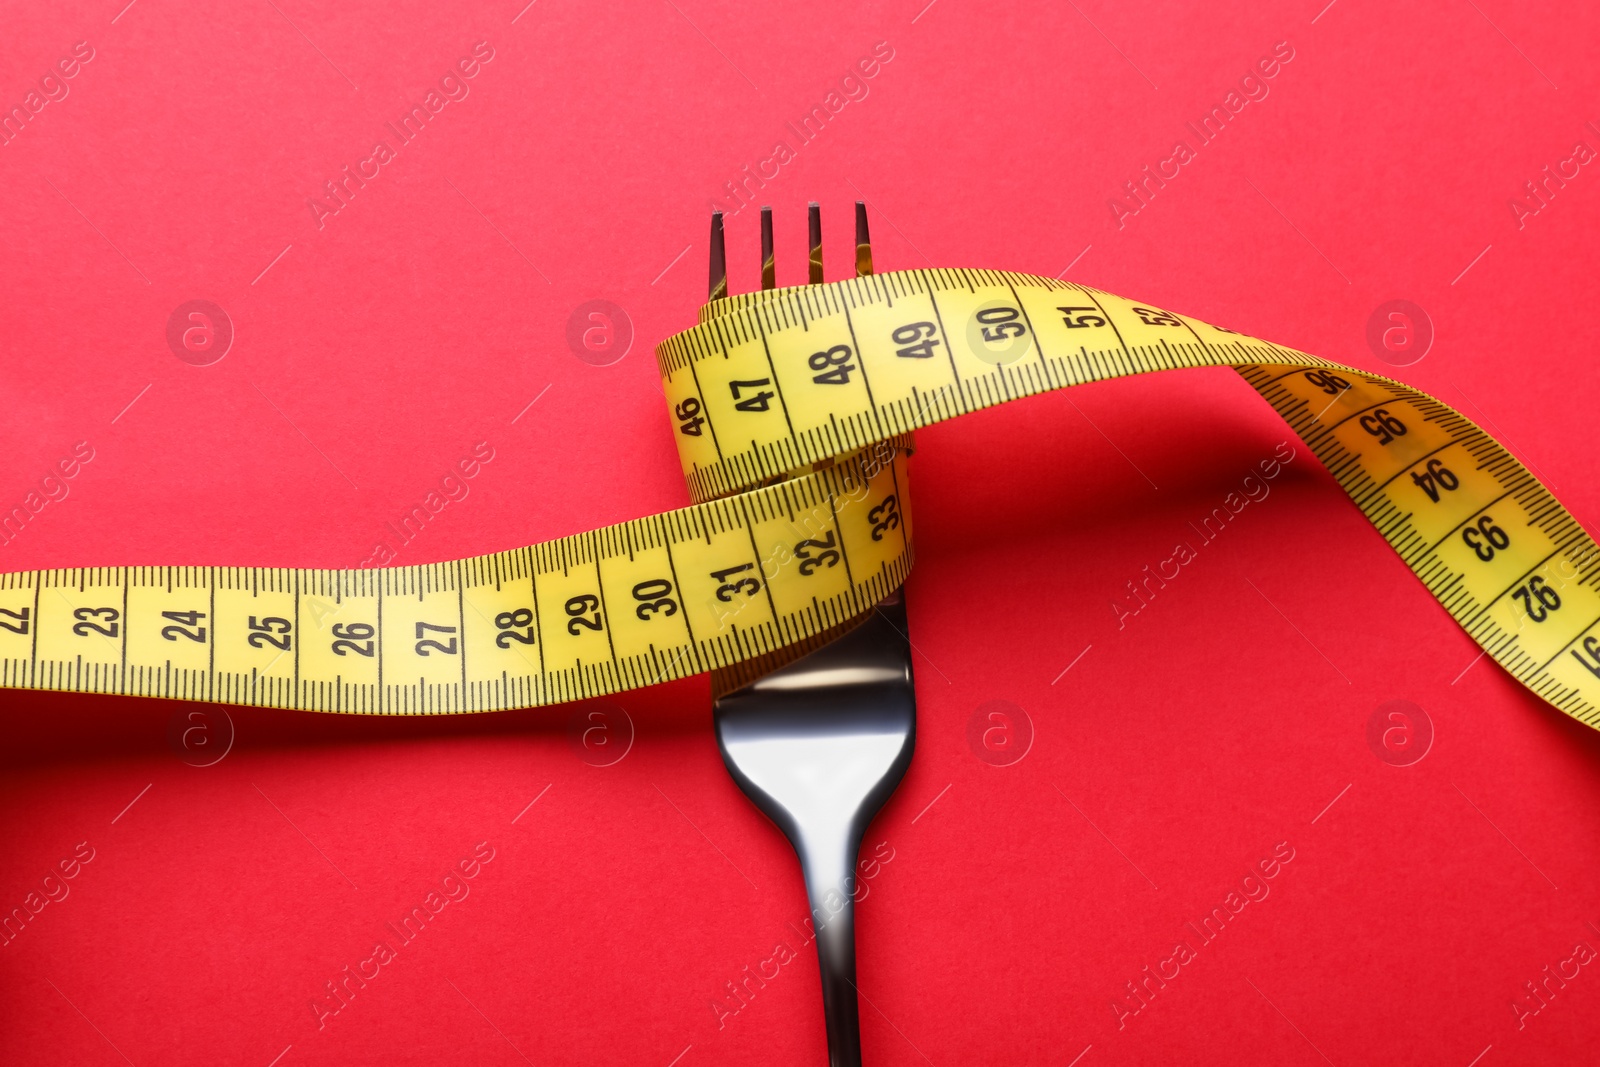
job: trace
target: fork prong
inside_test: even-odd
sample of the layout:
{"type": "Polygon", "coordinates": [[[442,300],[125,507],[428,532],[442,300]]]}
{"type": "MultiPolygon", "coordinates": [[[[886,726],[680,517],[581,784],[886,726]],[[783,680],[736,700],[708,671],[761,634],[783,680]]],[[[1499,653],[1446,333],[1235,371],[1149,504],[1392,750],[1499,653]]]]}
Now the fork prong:
{"type": "Polygon", "coordinates": [[[711,220],[709,293],[708,300],[714,300],[727,297],[728,289],[722,211],[713,211],[711,220]]]}
{"type": "Polygon", "coordinates": [[[773,240],[772,211],[771,206],[762,206],[760,216],[762,264],[761,273],[761,289],[768,290],[775,288],[775,260],[773,240]]]}
{"type": "Polygon", "coordinates": [[[858,200],[855,206],[856,251],[855,262],[857,277],[873,275],[873,266],[866,207],[865,202],[858,200]]]}
{"type": "Polygon", "coordinates": [[[823,280],[822,245],[820,213],[820,205],[813,201],[808,204],[809,246],[808,284],[821,284],[823,280]]]}

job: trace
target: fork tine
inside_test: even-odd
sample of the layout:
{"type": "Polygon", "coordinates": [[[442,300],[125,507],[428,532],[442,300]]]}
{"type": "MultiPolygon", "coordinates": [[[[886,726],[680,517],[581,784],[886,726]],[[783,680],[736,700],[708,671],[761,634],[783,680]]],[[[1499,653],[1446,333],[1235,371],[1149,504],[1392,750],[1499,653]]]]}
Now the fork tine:
{"type": "Polygon", "coordinates": [[[809,242],[809,255],[808,284],[821,284],[823,280],[822,246],[820,212],[819,204],[813,201],[808,206],[809,242]]]}
{"type": "Polygon", "coordinates": [[[762,263],[761,276],[761,290],[769,290],[775,287],[775,260],[773,243],[772,210],[770,206],[762,206],[760,218],[762,263]]]}
{"type": "Polygon", "coordinates": [[[708,301],[724,298],[728,295],[728,291],[722,211],[713,211],[711,223],[710,246],[710,272],[708,301]]]}
{"type": "Polygon", "coordinates": [[[858,200],[855,206],[856,240],[856,276],[861,277],[873,275],[873,266],[866,207],[865,202],[858,200]]]}

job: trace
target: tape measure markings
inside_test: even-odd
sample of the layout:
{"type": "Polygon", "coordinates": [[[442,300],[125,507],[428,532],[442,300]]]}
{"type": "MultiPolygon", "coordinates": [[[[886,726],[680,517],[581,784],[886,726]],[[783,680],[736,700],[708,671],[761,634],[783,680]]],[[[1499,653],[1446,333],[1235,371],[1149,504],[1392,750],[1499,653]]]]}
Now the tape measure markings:
{"type": "MultiPolygon", "coordinates": [[[[1209,340],[1206,331],[1224,333],[1197,323],[1086,290],[1045,280],[1001,276],[1005,288],[1036,333],[1039,324],[1021,284],[1052,295],[1062,291],[1082,293],[1118,339],[1116,347],[1095,353],[1080,345],[1076,358],[1053,356],[1051,345],[1037,343],[1038,365],[1027,352],[1013,381],[1000,370],[971,390],[958,365],[942,388],[944,399],[953,390],[970,409],[1038,387],[1040,378],[1074,382],[1150,368],[1152,361],[1164,366],[1192,366],[1223,362],[1280,363],[1269,372],[1260,367],[1237,368],[1293,425],[1382,532],[1474,635],[1491,643],[1498,658],[1513,660],[1507,664],[1547,670],[1594,626],[1568,631],[1565,624],[1549,628],[1554,637],[1537,639],[1528,624],[1550,618],[1557,595],[1534,604],[1534,580],[1547,586],[1551,577],[1581,601],[1592,598],[1594,544],[1525,469],[1469,421],[1437,401],[1404,386],[1271,345],[1259,345],[1232,336],[1209,340]],[[1447,513],[1457,517],[1442,526],[1400,506],[1394,498],[1393,483],[1409,471],[1420,486],[1429,461],[1457,444],[1478,461],[1473,467],[1506,488],[1503,493],[1457,494],[1462,503],[1447,513]],[[1512,517],[1503,513],[1492,520],[1512,524],[1519,514],[1524,532],[1516,537],[1516,549],[1490,572],[1476,575],[1458,559],[1463,549],[1450,547],[1450,538],[1509,496],[1513,503],[1512,517]],[[1286,384],[1319,367],[1361,378],[1360,404],[1339,388],[1313,412],[1312,400],[1286,384]],[[1157,324],[1186,326],[1200,348],[1158,337],[1156,346],[1144,343],[1124,329],[1130,307],[1145,327],[1157,324]],[[1382,424],[1371,419],[1381,411],[1412,438],[1405,448],[1373,450],[1358,434],[1382,435],[1382,424]],[[1554,650],[1554,656],[1527,656],[1519,650],[1523,641],[1554,650]],[[1513,592],[1525,601],[1521,615],[1504,607],[1513,592]],[[1504,640],[1496,642],[1492,632],[1507,626],[1504,640]],[[1323,417],[1335,407],[1342,408],[1330,420],[1323,417]],[[1425,437],[1429,443],[1419,449],[1415,443],[1425,437]]],[[[872,286],[863,282],[836,285],[843,314],[854,323],[858,309],[869,300],[872,286]]],[[[773,311],[774,294],[763,294],[719,316],[749,313],[758,320],[782,318],[782,303],[773,311]]],[[[925,272],[906,272],[922,280],[940,321],[939,338],[949,344],[948,315],[925,272]]],[[[799,291],[778,295],[814,312],[825,303],[821,296],[799,291]]],[[[719,472],[695,467],[692,472],[702,485],[716,486],[719,472]]],[[[1556,686],[1554,690],[1576,698],[1579,686],[1556,686]]],[[[773,355],[779,383],[783,382],[781,359],[773,355]]],[[[1579,656],[1577,662],[1591,675],[1597,671],[1579,656]]],[[[937,400],[922,407],[945,414],[937,400]]],[[[1571,611],[1559,618],[1582,618],[1571,611]]],[[[712,422],[723,421],[712,408],[712,422]]],[[[733,356],[725,345],[723,359],[733,356]]],[[[982,272],[968,272],[968,281],[982,272]]]]}
{"type": "Polygon", "coordinates": [[[1600,548],[1517,460],[1459,412],[1405,385],[1076,284],[1006,272],[934,269],[736,296],[700,309],[701,325],[665,341],[656,351],[693,506],[488,557],[368,572],[215,568],[101,568],[0,575],[0,684],[138,693],[367,713],[437,713],[573,700],[713,669],[722,680],[742,675],[733,665],[805,646],[864,611],[904,579],[915,553],[903,465],[912,429],[1028,395],[1097,380],[1178,367],[1231,366],[1285,418],[1404,561],[1476,641],[1534,691],[1592,726],[1600,710],[1600,548]]]}
{"type": "MultiPolygon", "coordinates": [[[[920,413],[936,409],[943,418],[1053,387],[1159,367],[1214,365],[1219,361],[1206,341],[1195,334],[1205,354],[1167,348],[1165,359],[1157,349],[1127,343],[1113,316],[1109,319],[1122,351],[1101,351],[1095,359],[1080,345],[1089,373],[1081,373],[1070,356],[1046,356],[1043,344],[1034,344],[1040,360],[1018,367],[1021,386],[1008,380],[1003,367],[982,366],[959,369],[954,360],[954,346],[949,346],[951,379],[930,386],[937,399],[907,418],[893,405],[878,403],[877,416],[890,416],[874,428],[857,414],[831,420],[837,431],[827,441],[801,431],[779,440],[784,450],[774,457],[771,443],[762,442],[738,456],[704,457],[686,450],[686,471],[697,499],[729,492],[742,477],[747,484],[753,468],[765,474],[859,447],[889,431],[903,431],[932,421],[920,413]],[[792,441],[800,454],[786,451],[792,441]]],[[[879,295],[881,275],[827,287],[853,299],[833,301],[834,293],[805,288],[772,291],[759,305],[742,298],[756,313],[750,316],[769,346],[773,329],[787,321],[805,320],[807,326],[824,317],[831,304],[858,338],[857,315],[872,302],[862,297],[879,295]]],[[[737,328],[728,326],[732,311],[708,318],[706,325],[718,323],[716,331],[674,353],[671,340],[663,348],[663,370],[670,381],[677,366],[696,366],[714,353],[729,362],[742,339],[737,328]]],[[[1017,295],[1017,278],[1037,288],[1081,293],[1106,317],[1105,304],[1086,289],[1050,280],[996,274],[992,277],[1009,292],[1017,295]]],[[[948,344],[949,308],[942,306],[931,286],[922,292],[939,325],[940,342],[948,344]]],[[[793,418],[792,381],[786,384],[783,364],[769,360],[784,410],[793,418]]],[[[1271,345],[1275,358],[1301,362],[1310,358],[1271,345]]],[[[1033,320],[1026,299],[1014,295],[1019,310],[1033,320]]],[[[707,396],[705,380],[695,377],[699,397],[707,396]]],[[[1272,358],[1253,350],[1247,354],[1256,362],[1272,358]]],[[[930,272],[905,272],[921,276],[930,272]]]]}
{"type": "Polygon", "coordinates": [[[892,449],[893,461],[876,473],[848,463],[766,490],[493,556],[372,572],[135,567],[8,574],[0,583],[0,608],[15,610],[25,635],[0,628],[0,680],[9,685],[136,693],[347,711],[405,713],[493,708],[572,699],[694,673],[770,650],[850,619],[902,581],[910,559],[859,551],[871,530],[864,513],[901,459],[892,449]],[[820,525],[858,568],[851,578],[794,604],[777,597],[763,573],[763,541],[783,541],[788,525],[804,536],[820,525]],[[709,617],[702,601],[732,605],[741,590],[760,597],[760,609],[733,612],[708,627],[709,640],[696,641],[696,620],[709,617]],[[722,589],[716,576],[732,555],[740,589],[722,589]],[[525,622],[518,639],[496,643],[497,634],[525,622]],[[654,598],[634,617],[634,591],[654,598]],[[705,558],[707,578],[691,569],[705,558]]]}

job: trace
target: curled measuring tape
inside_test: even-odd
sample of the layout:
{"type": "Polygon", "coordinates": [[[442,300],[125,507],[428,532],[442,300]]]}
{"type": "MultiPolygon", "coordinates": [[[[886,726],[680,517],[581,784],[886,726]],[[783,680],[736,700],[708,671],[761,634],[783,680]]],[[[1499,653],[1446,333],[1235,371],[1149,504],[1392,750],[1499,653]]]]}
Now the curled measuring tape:
{"type": "Polygon", "coordinates": [[[702,307],[700,325],[665,340],[656,350],[693,506],[507,552],[432,565],[347,571],[262,568],[134,567],[38,571],[0,575],[0,685],[222,701],[332,712],[398,714],[486,711],[581,699],[715,669],[738,678],[738,667],[814,643],[846,624],[903,581],[912,564],[912,520],[904,460],[911,430],[983,407],[1089,381],[1180,367],[1233,366],[1290,424],[1442,605],[1492,657],[1545,700],[1592,726],[1600,712],[1600,547],[1518,460],[1456,410],[1402,384],[1069,282],[990,270],[915,270],[717,299],[702,307]]]}

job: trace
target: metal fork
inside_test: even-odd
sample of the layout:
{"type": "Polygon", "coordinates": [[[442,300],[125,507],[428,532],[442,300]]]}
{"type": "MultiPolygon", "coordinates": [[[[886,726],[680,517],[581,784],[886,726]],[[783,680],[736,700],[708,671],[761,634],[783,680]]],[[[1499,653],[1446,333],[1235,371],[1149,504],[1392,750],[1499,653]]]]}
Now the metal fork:
{"type": "MultiPolygon", "coordinates": [[[[800,861],[813,921],[821,975],[830,1067],[860,1067],[861,1058],[853,912],[857,853],[867,826],[900,782],[911,760],[915,733],[915,703],[910,646],[903,593],[896,590],[854,627],[829,643],[713,701],[718,745],[728,770],[743,792],[786,834],[800,861]]],[[[713,217],[711,298],[727,294],[720,218],[713,217]]],[[[810,205],[810,283],[821,283],[820,215],[816,204],[810,205]]],[[[864,204],[857,202],[857,274],[872,273],[864,204]]],[[[770,209],[762,208],[763,288],[773,287],[770,209]]]]}

